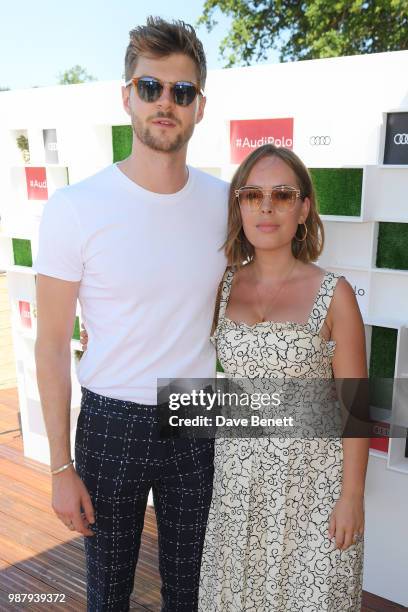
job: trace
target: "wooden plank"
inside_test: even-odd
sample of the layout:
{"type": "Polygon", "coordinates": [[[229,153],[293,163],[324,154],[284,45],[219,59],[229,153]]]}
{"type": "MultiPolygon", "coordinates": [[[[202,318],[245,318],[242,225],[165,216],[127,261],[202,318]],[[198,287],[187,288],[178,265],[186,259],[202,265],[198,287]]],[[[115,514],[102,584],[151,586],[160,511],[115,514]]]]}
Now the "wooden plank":
{"type": "Polygon", "coordinates": [[[1,311],[0,312],[0,329],[9,328],[11,327],[11,314],[10,310],[6,309],[1,311]]]}
{"type": "Polygon", "coordinates": [[[51,483],[50,479],[46,477],[35,468],[30,469],[25,465],[18,465],[17,463],[5,458],[0,457],[0,474],[4,476],[12,475],[14,480],[16,480],[29,487],[45,493],[49,492],[51,488],[51,483]]]}
{"type": "MultiPolygon", "coordinates": [[[[19,516],[19,522],[24,524],[18,527],[22,530],[27,530],[31,524],[34,524],[37,530],[49,535],[63,543],[68,540],[70,544],[77,547],[80,551],[80,563],[82,563],[83,555],[83,539],[66,528],[60,520],[52,513],[46,511],[31,507],[27,513],[22,499],[15,496],[9,496],[0,495],[0,512],[11,517],[15,516],[19,516]]],[[[140,550],[140,564],[147,579],[159,585],[160,583],[157,567],[157,546],[156,539],[152,536],[145,534],[144,535],[140,550]]],[[[13,530],[8,529],[8,533],[13,536],[13,530]]],[[[7,523],[7,518],[3,518],[4,522],[7,523]]]]}
{"type": "MultiPolygon", "coordinates": [[[[49,584],[35,578],[19,567],[12,565],[0,572],[0,588],[3,593],[37,593],[41,594],[54,593],[62,593],[61,589],[55,588],[49,584]]],[[[86,611],[86,597],[73,599],[65,594],[65,602],[48,604],[42,603],[35,603],[19,604],[18,609],[26,608],[40,612],[44,612],[45,609],[60,610],[73,612],[86,611]]]]}
{"type": "Polygon", "coordinates": [[[365,592],[364,591],[363,598],[363,605],[371,612],[407,612],[408,608],[392,602],[378,596],[365,592]]]}
{"type": "Polygon", "coordinates": [[[10,592],[9,587],[9,583],[7,580],[7,584],[5,586],[6,591],[3,591],[0,583],[0,609],[1,611],[18,610],[24,609],[22,605],[21,604],[19,605],[10,603],[9,596],[10,592]]]}
{"type": "MultiPolygon", "coordinates": [[[[16,592],[56,592],[63,593],[68,597],[80,601],[85,601],[86,591],[84,563],[82,558],[81,565],[77,564],[74,572],[71,565],[68,569],[67,562],[68,557],[72,557],[72,552],[69,547],[59,546],[57,550],[48,550],[33,556],[31,549],[18,543],[8,541],[0,536],[1,558],[11,566],[17,567],[24,572],[25,580],[18,587],[16,592]],[[38,581],[49,586],[48,590],[33,590],[38,581]],[[29,590],[24,591],[24,587],[29,590]]],[[[150,610],[159,600],[159,592],[160,586],[155,584],[148,578],[143,570],[143,562],[138,570],[135,582],[135,588],[132,598],[135,602],[149,606],[150,610]]]]}
{"type": "Polygon", "coordinates": [[[3,390],[0,395],[0,405],[6,404],[12,406],[17,412],[18,408],[18,391],[16,387],[7,390],[3,390]]]}
{"type": "MultiPolygon", "coordinates": [[[[85,582],[85,571],[83,550],[79,550],[75,553],[72,547],[60,542],[52,535],[37,532],[37,524],[35,529],[10,516],[0,514],[0,543],[1,557],[11,564],[17,564],[37,579],[50,584],[54,587],[60,586],[63,592],[73,597],[78,590],[78,572],[83,576],[81,582],[85,582]]],[[[150,604],[157,600],[160,584],[156,566],[148,561],[150,555],[147,547],[144,543],[141,547],[141,556],[135,583],[137,601],[150,604]]]]}
{"type": "Polygon", "coordinates": [[[54,537],[61,542],[71,541],[78,538],[78,534],[74,535],[57,517],[54,513],[45,508],[41,509],[31,506],[27,506],[23,498],[12,494],[5,494],[0,491],[0,516],[5,515],[3,520],[7,523],[8,517],[18,517],[19,522],[23,523],[28,527],[35,524],[35,529],[49,535],[54,537]]]}
{"type": "Polygon", "coordinates": [[[6,366],[1,366],[0,371],[0,384],[1,386],[0,391],[5,390],[11,387],[14,387],[17,383],[17,378],[16,369],[14,363],[6,366]]]}
{"type": "Polygon", "coordinates": [[[13,407],[15,406],[8,405],[4,403],[0,403],[0,413],[3,419],[4,418],[12,418],[16,416],[17,416],[18,411],[13,407]]]}
{"type": "Polygon", "coordinates": [[[20,445],[18,450],[22,453],[22,439],[20,427],[19,418],[17,413],[10,415],[4,415],[1,421],[2,425],[0,431],[0,451],[2,451],[5,443],[6,438],[3,438],[4,433],[13,430],[14,436],[16,438],[20,438],[20,445]]]}
{"type": "Polygon", "coordinates": [[[56,581],[56,585],[64,584],[67,589],[72,589],[70,585],[75,584],[77,588],[84,585],[84,556],[82,551],[68,543],[59,543],[52,548],[47,549],[43,546],[37,546],[37,549],[33,548],[33,538],[24,532],[19,539],[15,539],[15,530],[9,530],[9,535],[4,535],[3,528],[0,537],[0,558],[11,565],[18,565],[22,567],[30,567],[36,578],[44,580],[44,576],[48,575],[51,583],[56,581]]]}
{"type": "Polygon", "coordinates": [[[51,496],[35,489],[30,489],[27,485],[16,480],[9,476],[0,474],[0,491],[6,496],[10,494],[16,496],[25,501],[28,508],[35,507],[47,511],[52,512],[51,505],[51,496]]]}
{"type": "MultiPolygon", "coordinates": [[[[44,476],[44,482],[49,482],[49,486],[51,487],[51,475],[49,466],[28,458],[22,454],[22,448],[18,447],[14,448],[7,445],[4,448],[1,444],[1,437],[0,440],[0,459],[4,459],[12,462],[13,464],[22,466],[27,468],[27,474],[32,473],[33,469],[44,476]]],[[[10,426],[15,426],[19,424],[15,422],[9,422],[10,426]]],[[[19,438],[18,432],[15,433],[19,438]]]]}

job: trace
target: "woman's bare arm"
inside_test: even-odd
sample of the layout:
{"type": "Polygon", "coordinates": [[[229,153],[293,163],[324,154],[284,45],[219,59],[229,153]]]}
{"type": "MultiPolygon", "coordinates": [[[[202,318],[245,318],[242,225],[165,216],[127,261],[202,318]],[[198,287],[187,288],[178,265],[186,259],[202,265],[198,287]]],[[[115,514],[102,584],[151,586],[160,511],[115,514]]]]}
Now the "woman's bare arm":
{"type": "MultiPolygon", "coordinates": [[[[331,338],[337,342],[332,364],[335,379],[368,379],[364,325],[354,292],[350,284],[346,280],[341,278],[337,284],[330,309],[331,338]]],[[[330,522],[329,535],[336,538],[336,545],[343,550],[352,545],[354,534],[362,534],[364,526],[364,493],[365,481],[368,459],[369,437],[359,438],[344,437],[343,442],[343,473],[341,494],[330,522]]]]}

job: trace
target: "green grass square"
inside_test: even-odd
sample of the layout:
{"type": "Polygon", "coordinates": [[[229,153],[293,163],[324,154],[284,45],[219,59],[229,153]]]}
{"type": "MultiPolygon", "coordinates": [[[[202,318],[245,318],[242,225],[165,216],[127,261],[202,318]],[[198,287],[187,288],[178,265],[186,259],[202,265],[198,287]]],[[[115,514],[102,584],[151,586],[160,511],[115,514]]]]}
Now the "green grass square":
{"type": "Polygon", "coordinates": [[[393,382],[395,367],[397,337],[398,331],[394,329],[373,326],[372,331],[370,363],[369,366],[370,388],[370,405],[378,408],[392,410],[393,382]]]}
{"type": "Polygon", "coordinates": [[[379,268],[387,268],[404,270],[408,270],[408,223],[382,222],[379,225],[376,265],[379,268]]]}
{"type": "Polygon", "coordinates": [[[123,125],[121,126],[112,126],[112,137],[113,159],[113,164],[124,159],[130,155],[132,149],[133,135],[132,125],[123,125]]]}
{"type": "Polygon", "coordinates": [[[14,260],[14,265],[24,266],[28,267],[32,267],[32,257],[31,244],[30,240],[13,238],[12,241],[14,260]]]}
{"type": "Polygon", "coordinates": [[[398,331],[396,329],[372,326],[371,349],[369,371],[370,378],[394,378],[397,340],[398,331]]]}
{"type": "Polygon", "coordinates": [[[363,172],[363,168],[309,168],[316,194],[318,208],[319,214],[330,215],[360,216],[361,212],[361,203],[363,172]]]}
{"type": "Polygon", "coordinates": [[[80,340],[80,325],[79,318],[80,317],[76,316],[74,325],[72,339],[76,340],[80,340]]]}
{"type": "Polygon", "coordinates": [[[220,362],[217,357],[216,364],[216,372],[224,373],[224,370],[220,362]]]}

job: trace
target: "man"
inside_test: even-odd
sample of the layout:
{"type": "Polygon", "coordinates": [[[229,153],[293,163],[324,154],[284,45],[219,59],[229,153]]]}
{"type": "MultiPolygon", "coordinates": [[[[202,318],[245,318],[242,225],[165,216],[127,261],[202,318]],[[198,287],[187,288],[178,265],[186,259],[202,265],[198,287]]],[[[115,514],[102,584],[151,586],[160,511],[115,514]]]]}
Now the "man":
{"type": "Polygon", "coordinates": [[[132,29],[125,59],[126,84],[122,89],[124,109],[130,115],[134,134],[131,157],[79,183],[57,191],[45,207],[40,230],[40,248],[34,267],[37,275],[38,334],[36,345],[37,376],[50,447],[54,512],[70,528],[85,536],[88,588],[88,610],[128,611],[148,494],[153,489],[159,536],[159,562],[162,581],[163,610],[191,612],[196,609],[201,554],[212,488],[212,446],[209,440],[162,439],[158,435],[156,378],[211,377],[215,375],[215,356],[209,338],[217,287],[226,264],[221,247],[225,239],[227,215],[227,184],[186,165],[187,144],[205,109],[206,57],[192,27],[180,21],[169,23],[159,18],[149,18],[146,25],[132,29]],[[83,392],[76,437],[75,469],[70,455],[69,422],[71,392],[69,348],[78,297],[90,344],[79,365],[78,376],[83,392]]]}

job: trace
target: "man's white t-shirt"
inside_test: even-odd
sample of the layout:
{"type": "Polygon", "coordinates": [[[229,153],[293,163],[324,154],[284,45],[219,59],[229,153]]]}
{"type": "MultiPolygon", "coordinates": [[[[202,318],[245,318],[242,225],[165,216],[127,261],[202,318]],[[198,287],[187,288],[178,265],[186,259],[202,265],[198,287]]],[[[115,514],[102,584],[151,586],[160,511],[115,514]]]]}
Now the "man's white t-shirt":
{"type": "Polygon", "coordinates": [[[115,163],[88,179],[56,191],[46,204],[40,224],[39,251],[33,267],[37,273],[69,281],[80,281],[79,296],[83,321],[89,336],[88,347],[79,363],[78,378],[81,385],[100,395],[151,405],[157,403],[157,378],[205,378],[215,376],[215,353],[209,339],[217,288],[227,264],[222,248],[226,237],[228,183],[190,167],[188,181],[180,191],[172,194],[157,194],[144,189],[128,178],[115,163]]]}

